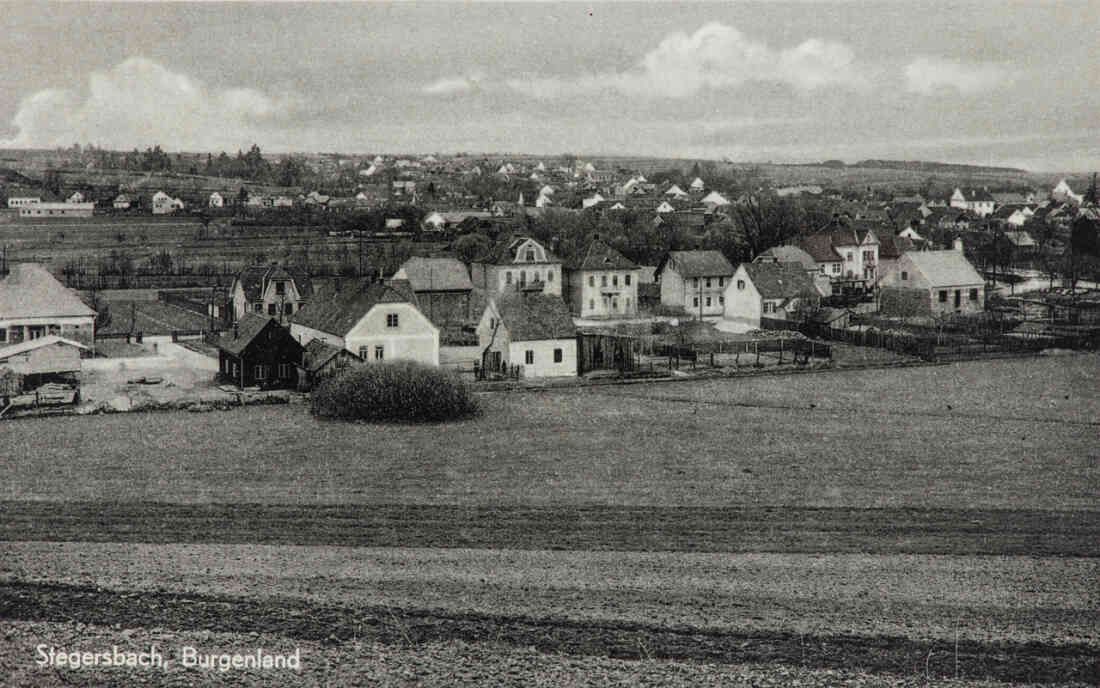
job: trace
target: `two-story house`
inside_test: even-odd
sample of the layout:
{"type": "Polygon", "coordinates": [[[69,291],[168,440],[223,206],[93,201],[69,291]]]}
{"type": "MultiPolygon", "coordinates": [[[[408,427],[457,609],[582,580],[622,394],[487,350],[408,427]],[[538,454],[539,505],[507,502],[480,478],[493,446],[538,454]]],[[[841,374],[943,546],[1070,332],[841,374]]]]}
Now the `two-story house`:
{"type": "Polygon", "coordinates": [[[852,228],[834,224],[828,228],[805,238],[800,242],[800,247],[812,256],[819,267],[819,271],[829,276],[835,284],[839,283],[843,286],[866,289],[873,285],[877,277],[879,241],[874,231],[866,228],[852,228]]]}
{"type": "MultiPolygon", "coordinates": [[[[244,268],[234,279],[229,294],[233,307],[233,318],[238,321],[247,313],[261,314],[277,318],[281,323],[302,308],[312,295],[312,283],[308,275],[300,269],[283,267],[274,263],[270,265],[255,265],[244,268]]],[[[209,315],[216,315],[212,310],[209,315]]]]}
{"type": "Polygon", "coordinates": [[[484,290],[490,295],[514,291],[532,284],[541,285],[543,293],[562,296],[562,261],[536,240],[528,237],[507,237],[496,243],[488,254],[471,263],[470,276],[474,286],[484,290]]]}
{"type": "Polygon", "coordinates": [[[641,271],[639,267],[597,236],[592,240],[581,258],[568,268],[566,275],[568,301],[574,315],[585,318],[619,318],[636,316],[638,307],[638,287],[641,271]]]}
{"type": "Polygon", "coordinates": [[[368,363],[399,359],[415,361],[435,366],[439,366],[440,330],[419,310],[412,292],[389,283],[364,280],[336,280],[331,286],[321,291],[290,319],[290,332],[304,347],[317,338],[335,347],[346,349],[368,363]]]}
{"type": "Polygon", "coordinates": [[[698,250],[694,251],[670,251],[660,260],[655,273],[655,280],[660,284],[661,304],[673,308],[681,308],[692,317],[722,316],[725,311],[724,302],[726,285],[734,272],[734,268],[721,252],[713,250],[698,250]]]}

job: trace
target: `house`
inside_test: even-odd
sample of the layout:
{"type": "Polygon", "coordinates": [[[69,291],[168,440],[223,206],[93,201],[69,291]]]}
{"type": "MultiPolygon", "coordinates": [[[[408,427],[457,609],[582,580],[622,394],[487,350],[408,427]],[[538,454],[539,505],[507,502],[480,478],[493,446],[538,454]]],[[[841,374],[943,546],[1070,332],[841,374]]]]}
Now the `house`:
{"type": "Polygon", "coordinates": [[[638,306],[638,288],[641,272],[639,267],[597,236],[592,240],[581,258],[568,268],[566,275],[568,301],[574,315],[585,318],[620,318],[637,316],[638,306]]]}
{"type": "Polygon", "coordinates": [[[896,235],[889,231],[884,231],[879,234],[879,268],[878,273],[880,278],[895,266],[902,255],[907,252],[916,250],[916,245],[913,240],[905,236],[903,232],[896,235]]]}
{"type": "Polygon", "coordinates": [[[208,199],[208,207],[215,208],[221,208],[225,207],[225,197],[219,192],[216,191],[211,193],[208,199]]]}
{"type": "Polygon", "coordinates": [[[1083,202],[1083,196],[1074,192],[1065,179],[1061,179],[1057,185],[1051,190],[1050,197],[1054,200],[1063,203],[1069,202],[1079,205],[1083,202]]]}
{"type": "Polygon", "coordinates": [[[409,285],[363,280],[337,280],[328,288],[316,294],[314,298],[291,318],[291,334],[304,346],[317,338],[335,347],[345,349],[357,355],[365,362],[396,360],[411,360],[435,366],[439,366],[440,330],[419,310],[409,285]]]}
{"type": "Polygon", "coordinates": [[[90,341],[94,338],[95,311],[84,303],[74,292],[63,285],[41,265],[29,263],[15,263],[10,266],[10,273],[0,280],[0,346],[20,343],[51,335],[56,335],[72,339],[90,341]]]}
{"type": "Polygon", "coordinates": [[[416,182],[409,180],[394,180],[391,186],[393,196],[398,197],[411,197],[415,195],[416,189],[416,182]]]}
{"type": "Polygon", "coordinates": [[[655,208],[655,212],[661,214],[666,213],[675,212],[675,207],[671,205],[668,201],[663,201],[655,208]]]}
{"type": "Polygon", "coordinates": [[[134,205],[134,201],[132,197],[126,194],[120,194],[114,198],[112,205],[115,210],[128,210],[134,205]]]}
{"type": "Polygon", "coordinates": [[[9,196],[7,200],[7,207],[10,209],[16,209],[31,205],[42,203],[42,198],[39,196],[9,196]]]}
{"type": "Polygon", "coordinates": [[[175,211],[174,199],[163,191],[158,191],[152,195],[152,212],[154,215],[165,214],[169,214],[175,211]]]}
{"type": "Polygon", "coordinates": [[[76,217],[92,217],[94,213],[94,202],[72,203],[65,202],[57,203],[51,203],[43,202],[39,203],[21,206],[19,210],[20,217],[51,218],[76,217]]]}
{"type": "Polygon", "coordinates": [[[781,319],[791,319],[802,306],[816,306],[820,301],[820,295],[815,287],[812,279],[802,264],[782,262],[741,263],[724,291],[724,318],[758,330],[762,318],[781,319]]]}
{"type": "Polygon", "coordinates": [[[221,378],[242,388],[254,386],[269,387],[295,387],[298,381],[298,369],[302,362],[303,347],[293,338],[288,330],[271,317],[248,313],[234,325],[232,331],[224,332],[218,340],[219,360],[219,374],[221,378]]]}
{"type": "Polygon", "coordinates": [[[668,189],[664,193],[665,195],[670,196],[674,198],[684,198],[688,196],[688,194],[682,190],[679,186],[674,184],[668,189]]]}
{"type": "Polygon", "coordinates": [[[720,316],[724,314],[724,294],[727,283],[734,272],[734,268],[721,252],[713,250],[670,251],[660,261],[654,274],[660,285],[661,304],[673,308],[681,308],[693,317],[720,316]]]}
{"type": "Polygon", "coordinates": [[[473,287],[466,266],[456,258],[450,257],[427,258],[423,257],[411,257],[395,272],[392,279],[407,281],[415,295],[420,310],[437,326],[442,327],[448,324],[460,324],[468,321],[475,315],[470,313],[471,297],[473,287]]]}
{"type": "Polygon", "coordinates": [[[726,198],[716,191],[712,191],[701,200],[701,203],[711,208],[721,207],[730,205],[730,202],[726,198]]]}
{"type": "Polygon", "coordinates": [[[326,379],[354,365],[362,363],[361,359],[355,354],[346,349],[334,346],[321,339],[313,339],[303,349],[302,361],[298,368],[298,389],[305,391],[315,387],[326,379]]]}
{"type": "Polygon", "coordinates": [[[539,284],[545,293],[562,296],[562,261],[533,238],[506,236],[492,247],[488,254],[470,264],[470,276],[474,286],[484,290],[490,294],[498,294],[524,287],[530,283],[539,284]]]}
{"type": "Polygon", "coordinates": [[[820,296],[828,296],[832,295],[831,279],[823,273],[812,256],[797,246],[789,245],[784,245],[771,248],[758,255],[752,262],[757,263],[777,263],[800,264],[810,277],[815,289],[820,296]]]}
{"type": "Polygon", "coordinates": [[[312,282],[305,272],[296,268],[289,268],[273,263],[269,265],[255,265],[246,267],[236,275],[229,291],[230,299],[233,305],[233,318],[240,321],[246,313],[265,314],[282,322],[301,309],[313,294],[312,282]]]}
{"type": "Polygon", "coordinates": [[[947,250],[906,252],[898,259],[897,264],[880,279],[880,311],[885,315],[938,315],[976,313],[984,310],[984,279],[965,258],[961,240],[956,240],[953,249],[947,250]]]}
{"type": "Polygon", "coordinates": [[[35,388],[42,382],[59,377],[70,378],[82,370],[82,358],[87,357],[91,351],[89,347],[79,342],[54,335],[48,335],[6,346],[0,344],[0,369],[7,369],[21,377],[24,388],[35,388]]]}
{"type": "Polygon", "coordinates": [[[966,195],[960,188],[956,188],[949,199],[948,207],[966,210],[968,210],[981,217],[988,216],[994,212],[994,207],[996,202],[992,194],[985,190],[972,190],[966,195]]]}
{"type": "Polygon", "coordinates": [[[692,192],[696,192],[700,193],[704,191],[706,187],[702,179],[697,177],[690,183],[689,187],[692,192]]]}
{"type": "Polygon", "coordinates": [[[526,289],[490,298],[477,327],[479,345],[483,353],[482,366],[485,371],[505,371],[515,368],[524,378],[576,376],[578,371],[576,332],[572,318],[565,304],[559,296],[542,293],[534,289],[526,289]]]}
{"type": "Polygon", "coordinates": [[[827,228],[803,239],[798,246],[814,258],[822,274],[826,274],[836,283],[843,287],[865,289],[874,283],[877,273],[879,241],[874,231],[866,228],[852,228],[835,222],[827,228]]]}
{"type": "Polygon", "coordinates": [[[602,202],[606,200],[603,196],[597,193],[590,197],[582,200],[582,208],[589,208],[602,202]]]}
{"type": "Polygon", "coordinates": [[[67,198],[65,202],[69,204],[81,204],[85,202],[85,196],[82,191],[76,191],[67,198]]]}

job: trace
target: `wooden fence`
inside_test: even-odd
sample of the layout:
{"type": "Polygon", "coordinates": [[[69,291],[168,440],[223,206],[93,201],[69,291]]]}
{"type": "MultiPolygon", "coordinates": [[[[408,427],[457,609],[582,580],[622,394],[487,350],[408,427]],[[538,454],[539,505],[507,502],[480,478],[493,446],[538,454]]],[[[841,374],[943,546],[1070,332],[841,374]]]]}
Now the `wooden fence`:
{"type": "Polygon", "coordinates": [[[637,369],[638,340],[632,336],[581,333],[577,335],[578,375],[594,370],[606,370],[631,371],[637,369]]]}

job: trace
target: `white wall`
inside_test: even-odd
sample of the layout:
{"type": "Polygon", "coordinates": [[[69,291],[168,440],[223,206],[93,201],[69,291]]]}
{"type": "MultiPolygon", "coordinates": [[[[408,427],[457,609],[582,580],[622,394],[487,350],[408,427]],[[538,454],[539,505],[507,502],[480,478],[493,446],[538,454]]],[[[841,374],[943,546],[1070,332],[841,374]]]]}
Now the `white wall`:
{"type": "Polygon", "coordinates": [[[384,360],[411,360],[435,366],[439,366],[439,330],[411,303],[384,303],[375,305],[344,337],[344,347],[358,355],[362,346],[369,349],[363,360],[370,362],[375,360],[375,347],[383,346],[384,360]],[[390,312],[398,315],[398,327],[392,328],[387,326],[387,316],[390,312]]]}
{"type": "Polygon", "coordinates": [[[725,303],[724,318],[738,323],[753,329],[759,329],[762,312],[762,302],[761,295],[749,278],[743,265],[739,265],[734,275],[727,284],[725,292],[725,303]],[[738,289],[738,282],[743,283],[744,289],[738,289]]]}
{"type": "Polygon", "coordinates": [[[575,338],[563,339],[511,342],[508,351],[508,364],[522,367],[522,377],[527,378],[577,376],[577,351],[575,338]],[[555,349],[562,349],[562,362],[554,364],[553,355],[555,349]],[[527,351],[533,352],[533,364],[527,364],[525,356],[527,351]]]}

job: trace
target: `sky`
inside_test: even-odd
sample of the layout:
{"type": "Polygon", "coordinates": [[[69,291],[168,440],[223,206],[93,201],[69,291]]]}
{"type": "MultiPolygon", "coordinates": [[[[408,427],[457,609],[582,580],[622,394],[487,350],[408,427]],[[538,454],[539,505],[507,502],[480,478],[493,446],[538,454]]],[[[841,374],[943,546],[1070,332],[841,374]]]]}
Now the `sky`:
{"type": "Polygon", "coordinates": [[[270,152],[418,153],[507,152],[547,155],[629,155],[787,162],[888,158],[1015,166],[1042,172],[1086,172],[1100,167],[1100,2],[828,2],[614,3],[552,2],[518,3],[120,3],[5,3],[0,22],[4,86],[0,91],[0,147],[51,147],[85,143],[126,150],[160,144],[166,151],[235,151],[255,144],[270,152]]]}

